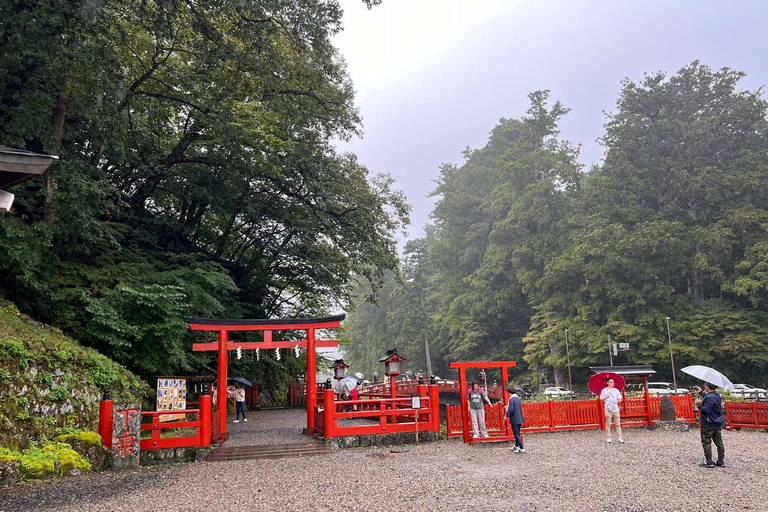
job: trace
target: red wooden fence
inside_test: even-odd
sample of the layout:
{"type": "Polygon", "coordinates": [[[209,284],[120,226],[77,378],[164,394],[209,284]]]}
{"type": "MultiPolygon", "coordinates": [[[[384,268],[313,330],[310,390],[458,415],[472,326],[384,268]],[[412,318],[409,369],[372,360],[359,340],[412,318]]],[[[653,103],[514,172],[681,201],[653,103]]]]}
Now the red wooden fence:
{"type": "Polygon", "coordinates": [[[323,406],[316,409],[316,425],[322,425],[322,434],[325,439],[345,436],[358,435],[424,431],[440,432],[439,394],[437,386],[422,386],[418,388],[421,404],[419,409],[412,409],[411,396],[374,399],[364,398],[357,400],[337,401],[333,389],[324,390],[323,406]],[[379,420],[368,424],[342,425],[339,421],[355,419],[379,420]],[[416,415],[418,411],[418,426],[416,415]]]}
{"type": "Polygon", "coordinates": [[[725,406],[727,423],[729,429],[734,428],[745,428],[768,429],[768,404],[748,403],[742,403],[726,402],[725,406]]]}
{"type": "MultiPolygon", "coordinates": [[[[522,431],[527,432],[592,429],[604,429],[604,413],[603,405],[598,399],[586,400],[535,402],[522,402],[525,421],[522,431]]],[[[621,420],[622,426],[633,426],[650,425],[652,421],[660,418],[660,409],[661,397],[651,397],[648,405],[644,398],[629,398],[620,403],[621,420]]],[[[491,436],[504,434],[503,415],[503,404],[496,404],[491,406],[485,406],[487,430],[491,436]]],[[[691,395],[669,396],[675,406],[677,420],[695,422],[693,403],[691,395]]],[[[449,437],[462,436],[463,428],[461,406],[447,405],[447,431],[449,437]]]]}
{"type": "MultiPolygon", "coordinates": [[[[168,415],[170,411],[149,411],[141,413],[142,418],[150,417],[151,421],[147,423],[142,422],[141,431],[147,430],[151,431],[151,439],[140,439],[140,450],[147,450],[183,447],[207,447],[211,446],[212,430],[211,397],[207,395],[200,397],[200,409],[173,410],[173,414],[185,415],[185,419],[171,422],[159,422],[159,415],[168,415]],[[161,431],[171,429],[189,429],[194,428],[196,433],[169,437],[161,437],[161,431]],[[190,420],[186,419],[186,415],[195,415],[194,419],[190,420]]],[[[111,400],[102,400],[100,407],[99,432],[106,448],[111,449],[112,445],[113,415],[113,405],[111,400]]]]}

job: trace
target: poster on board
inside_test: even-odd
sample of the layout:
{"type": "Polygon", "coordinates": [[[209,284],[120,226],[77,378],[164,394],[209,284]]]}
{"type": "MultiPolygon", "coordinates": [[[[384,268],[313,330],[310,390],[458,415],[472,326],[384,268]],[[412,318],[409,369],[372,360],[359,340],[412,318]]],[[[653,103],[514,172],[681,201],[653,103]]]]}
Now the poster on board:
{"type": "MultiPolygon", "coordinates": [[[[186,409],[186,396],[187,392],[186,383],[186,379],[172,378],[158,378],[157,385],[157,411],[167,411],[182,410],[186,409]]],[[[179,420],[184,420],[185,414],[161,414],[158,419],[161,422],[179,420]]]]}

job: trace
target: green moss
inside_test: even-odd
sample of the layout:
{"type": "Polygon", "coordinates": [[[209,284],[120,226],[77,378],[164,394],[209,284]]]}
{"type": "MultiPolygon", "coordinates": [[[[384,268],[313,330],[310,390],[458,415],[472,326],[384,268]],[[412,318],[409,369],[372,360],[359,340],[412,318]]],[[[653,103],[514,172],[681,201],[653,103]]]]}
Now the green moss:
{"type": "Polygon", "coordinates": [[[90,431],[84,431],[80,432],[77,432],[60,435],[53,440],[60,443],[71,443],[75,441],[78,441],[91,446],[101,446],[103,442],[101,437],[98,433],[90,431]]]}

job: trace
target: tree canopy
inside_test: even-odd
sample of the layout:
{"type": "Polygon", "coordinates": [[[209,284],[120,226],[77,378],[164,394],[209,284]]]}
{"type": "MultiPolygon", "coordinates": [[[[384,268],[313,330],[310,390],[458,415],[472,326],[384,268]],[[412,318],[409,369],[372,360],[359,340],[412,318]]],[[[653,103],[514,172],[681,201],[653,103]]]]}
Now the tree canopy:
{"type": "Polygon", "coordinates": [[[408,222],[409,206],[388,175],[372,175],[350,154],[339,154],[332,141],[358,134],[360,122],[345,64],[329,39],[341,29],[341,9],[335,0],[198,2],[115,0],[93,3],[5,1],[0,8],[0,140],[7,145],[61,156],[42,179],[14,188],[17,198],[13,213],[0,217],[0,291],[27,313],[56,325],[146,377],[205,368],[205,360],[191,358],[190,335],[181,315],[257,318],[285,316],[314,316],[345,307],[351,282],[368,282],[374,292],[397,266],[395,233],[408,222]]]}

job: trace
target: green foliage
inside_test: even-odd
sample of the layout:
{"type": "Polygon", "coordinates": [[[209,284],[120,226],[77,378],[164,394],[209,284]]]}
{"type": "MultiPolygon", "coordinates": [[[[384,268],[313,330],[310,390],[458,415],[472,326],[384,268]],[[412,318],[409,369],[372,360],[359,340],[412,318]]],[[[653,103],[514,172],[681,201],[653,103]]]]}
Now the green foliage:
{"type": "MultiPolygon", "coordinates": [[[[0,139],[7,145],[60,155],[43,178],[15,187],[14,212],[0,217],[0,292],[14,299],[22,311],[58,327],[145,377],[209,370],[210,355],[189,353],[192,338],[181,316],[256,318],[323,315],[347,301],[352,280],[367,280],[375,291],[397,264],[395,233],[408,222],[409,206],[388,175],[373,175],[352,156],[336,152],[333,141],[357,134],[360,119],[353,105],[353,86],[330,38],[341,29],[341,10],[336,2],[268,0],[264,2],[145,2],[121,0],[90,8],[79,2],[42,2],[0,17],[0,38],[7,43],[0,59],[0,139]]],[[[107,372],[96,371],[88,377],[103,385],[115,381],[107,372]]]]}

